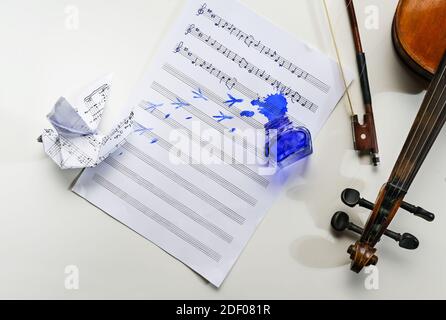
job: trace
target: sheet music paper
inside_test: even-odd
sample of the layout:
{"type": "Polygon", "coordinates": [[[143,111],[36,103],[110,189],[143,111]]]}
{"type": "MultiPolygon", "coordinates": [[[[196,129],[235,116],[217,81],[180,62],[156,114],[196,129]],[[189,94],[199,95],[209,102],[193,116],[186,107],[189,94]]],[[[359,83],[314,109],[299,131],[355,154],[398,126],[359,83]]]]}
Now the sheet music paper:
{"type": "Polygon", "coordinates": [[[252,143],[240,134],[249,130],[264,133],[265,118],[257,112],[251,101],[278,92],[286,96],[288,101],[288,117],[296,123],[305,125],[315,137],[344,93],[344,88],[338,65],[331,59],[290,36],[236,1],[191,0],[186,5],[149,69],[130,98],[128,106],[135,111],[135,132],[121,148],[97,167],[85,170],[73,188],[75,192],[174,256],[218,287],[223,281],[280,190],[280,184],[273,173],[265,170],[262,143],[252,143]],[[237,152],[224,147],[231,141],[237,152]]]}
{"type": "Polygon", "coordinates": [[[128,116],[116,125],[110,133],[106,135],[98,133],[97,129],[102,119],[103,114],[107,101],[110,89],[111,79],[111,74],[95,82],[74,98],[73,105],[64,97],[59,98],[52,110],[47,117],[53,128],[51,129],[45,129],[40,139],[43,144],[45,153],[62,169],[93,167],[97,165],[117,149],[124,143],[127,136],[133,132],[133,112],[128,116]]]}

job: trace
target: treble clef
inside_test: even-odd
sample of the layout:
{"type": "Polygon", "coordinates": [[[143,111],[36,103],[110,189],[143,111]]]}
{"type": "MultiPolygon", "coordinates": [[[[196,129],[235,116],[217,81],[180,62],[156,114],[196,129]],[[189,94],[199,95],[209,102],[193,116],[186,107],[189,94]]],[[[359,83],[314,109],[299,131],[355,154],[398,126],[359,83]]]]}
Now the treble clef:
{"type": "Polygon", "coordinates": [[[181,42],[175,47],[174,52],[174,53],[178,53],[182,48],[183,46],[183,42],[181,42]]]}
{"type": "Polygon", "coordinates": [[[187,35],[192,32],[195,27],[194,23],[193,25],[192,23],[186,30],[185,35],[187,35]]]}
{"type": "Polygon", "coordinates": [[[206,9],[207,5],[205,2],[198,11],[197,16],[201,15],[203,14],[205,9],[206,9]]]}

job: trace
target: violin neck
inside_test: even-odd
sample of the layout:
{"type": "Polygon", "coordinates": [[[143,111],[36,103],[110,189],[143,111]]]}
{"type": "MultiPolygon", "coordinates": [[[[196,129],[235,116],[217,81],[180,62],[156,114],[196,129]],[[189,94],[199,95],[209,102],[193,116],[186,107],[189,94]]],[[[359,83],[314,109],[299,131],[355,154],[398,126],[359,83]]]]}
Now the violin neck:
{"type": "Polygon", "coordinates": [[[439,134],[446,120],[446,54],[445,54],[429,87],[423,102],[397,161],[389,179],[389,184],[406,194],[426,157],[439,134]]]}

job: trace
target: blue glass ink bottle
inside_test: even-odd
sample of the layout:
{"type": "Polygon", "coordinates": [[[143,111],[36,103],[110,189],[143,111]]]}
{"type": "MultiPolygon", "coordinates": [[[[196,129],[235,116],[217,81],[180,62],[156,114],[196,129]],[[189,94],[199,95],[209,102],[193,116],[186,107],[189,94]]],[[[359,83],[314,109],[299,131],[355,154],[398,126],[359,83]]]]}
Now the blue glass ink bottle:
{"type": "Polygon", "coordinates": [[[312,154],[313,150],[311,134],[307,128],[300,126],[296,126],[290,120],[287,115],[287,99],[282,93],[269,95],[264,99],[253,100],[251,104],[258,107],[258,111],[268,119],[268,122],[264,125],[266,141],[265,142],[265,155],[269,161],[281,167],[285,167],[294,163],[312,154]]]}
{"type": "Polygon", "coordinates": [[[276,163],[280,167],[286,167],[312,154],[313,152],[311,134],[307,128],[295,126],[286,115],[265,124],[266,137],[265,146],[265,156],[270,160],[276,163]]]}

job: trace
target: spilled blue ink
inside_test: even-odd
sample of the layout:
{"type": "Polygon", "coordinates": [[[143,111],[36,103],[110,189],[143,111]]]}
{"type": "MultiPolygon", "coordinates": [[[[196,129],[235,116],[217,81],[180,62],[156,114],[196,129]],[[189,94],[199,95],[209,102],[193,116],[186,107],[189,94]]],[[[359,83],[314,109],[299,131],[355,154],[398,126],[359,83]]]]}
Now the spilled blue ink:
{"type": "Polygon", "coordinates": [[[171,104],[176,106],[175,109],[177,109],[189,106],[190,104],[186,102],[181,100],[181,99],[177,97],[176,99],[177,101],[171,104]]]}
{"type": "Polygon", "coordinates": [[[258,110],[260,114],[264,115],[269,121],[273,121],[286,115],[287,111],[288,111],[287,106],[287,100],[284,95],[279,93],[279,94],[268,95],[266,99],[263,100],[259,99],[251,101],[252,106],[258,106],[258,110]]]}
{"type": "Polygon", "coordinates": [[[240,114],[240,116],[245,117],[253,117],[255,113],[255,112],[247,110],[243,111],[240,114]]]}
{"type": "Polygon", "coordinates": [[[153,138],[150,143],[153,144],[159,141],[158,140],[157,138],[153,138]]]}
{"type": "Polygon", "coordinates": [[[140,124],[135,122],[134,128],[134,132],[139,134],[140,135],[145,134],[143,133],[149,132],[153,130],[153,128],[149,128],[145,127],[140,124]]]}
{"type": "Polygon", "coordinates": [[[121,152],[117,155],[120,156],[124,155],[123,154],[123,152],[121,152]]]}
{"type": "Polygon", "coordinates": [[[187,120],[193,119],[192,118],[194,117],[190,116],[185,118],[187,120]]]}
{"type": "Polygon", "coordinates": [[[156,109],[164,105],[163,104],[163,103],[158,104],[150,102],[151,101],[145,101],[144,103],[146,106],[145,105],[144,110],[151,112],[151,113],[156,109]]]}
{"type": "Polygon", "coordinates": [[[171,114],[166,114],[164,118],[166,119],[170,117],[171,114]]]}
{"type": "Polygon", "coordinates": [[[229,120],[234,118],[232,117],[234,116],[226,115],[222,112],[220,110],[220,115],[212,116],[218,121],[216,122],[221,122],[225,120],[229,120]]]}
{"type": "Polygon", "coordinates": [[[237,103],[241,103],[245,100],[241,99],[238,99],[234,97],[230,94],[228,93],[229,100],[228,100],[223,103],[228,104],[229,107],[231,107],[237,103]]]}
{"type": "Polygon", "coordinates": [[[208,99],[203,93],[201,89],[202,88],[198,88],[198,90],[196,91],[192,91],[193,95],[194,94],[193,98],[198,99],[202,99],[206,101],[208,101],[208,99]]]}
{"type": "Polygon", "coordinates": [[[251,104],[258,107],[258,111],[269,120],[264,126],[266,135],[265,150],[265,155],[270,159],[274,159],[277,164],[281,167],[289,165],[299,160],[308,156],[313,152],[311,135],[307,128],[294,126],[287,116],[287,98],[281,93],[269,95],[264,99],[253,100],[251,104]]]}
{"type": "Polygon", "coordinates": [[[236,128],[233,128],[229,130],[231,133],[235,132],[236,130],[236,128]]]}

